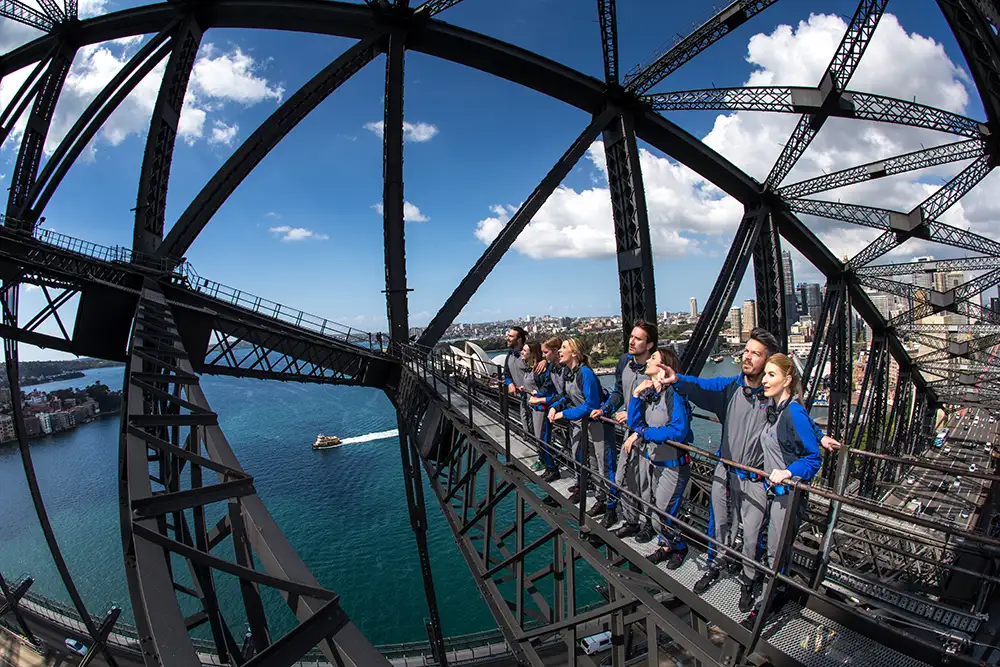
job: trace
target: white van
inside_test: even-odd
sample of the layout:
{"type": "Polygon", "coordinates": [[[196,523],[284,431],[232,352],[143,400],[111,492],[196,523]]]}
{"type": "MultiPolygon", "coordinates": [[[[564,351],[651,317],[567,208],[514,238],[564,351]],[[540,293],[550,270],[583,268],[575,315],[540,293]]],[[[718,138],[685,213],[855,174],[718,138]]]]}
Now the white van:
{"type": "Polygon", "coordinates": [[[581,647],[587,655],[592,655],[610,648],[612,643],[612,634],[609,630],[604,632],[583,638],[579,641],[581,647]]]}

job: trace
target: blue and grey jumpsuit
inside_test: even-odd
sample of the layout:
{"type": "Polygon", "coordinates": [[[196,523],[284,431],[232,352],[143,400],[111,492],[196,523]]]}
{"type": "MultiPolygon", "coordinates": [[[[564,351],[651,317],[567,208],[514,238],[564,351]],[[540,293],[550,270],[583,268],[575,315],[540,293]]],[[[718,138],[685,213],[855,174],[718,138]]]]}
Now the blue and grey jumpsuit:
{"type": "Polygon", "coordinates": [[[679,532],[670,527],[670,517],[677,515],[684,491],[690,477],[690,455],[667,443],[671,441],[687,444],[693,442],[693,433],[690,426],[691,408],[685,398],[673,387],[667,387],[658,392],[651,388],[645,391],[638,397],[631,397],[628,407],[628,426],[640,437],[636,444],[641,447],[641,455],[649,464],[650,485],[652,498],[656,509],[652,517],[652,524],[662,546],[669,546],[675,551],[686,551],[687,547],[679,532]]]}
{"type": "MultiPolygon", "coordinates": [[[[616,368],[616,383],[613,391],[601,407],[604,416],[611,417],[618,411],[625,409],[629,404],[635,389],[645,378],[646,363],[636,364],[631,354],[623,354],[616,368]]],[[[615,476],[616,487],[622,487],[641,498],[648,506],[654,502],[650,492],[650,475],[648,462],[642,455],[639,447],[634,447],[628,456],[618,455],[615,476]]],[[[636,504],[627,498],[622,503],[622,517],[626,523],[639,523],[641,514],[636,504]]]]}
{"type": "Polygon", "coordinates": [[[529,405],[532,423],[532,432],[536,438],[542,442],[541,460],[547,470],[555,470],[557,466],[549,448],[551,432],[551,425],[547,418],[548,405],[556,395],[556,391],[553,378],[554,374],[551,365],[547,363],[542,372],[537,374],[531,368],[525,375],[524,386],[529,397],[533,391],[535,397],[545,398],[545,403],[533,406],[529,405]]]}
{"type": "MultiPolygon", "coordinates": [[[[687,396],[697,406],[716,414],[722,425],[722,436],[717,456],[745,465],[759,458],[759,436],[766,422],[766,399],[761,388],[746,387],[744,375],[703,379],[679,374],[675,388],[687,396]]],[[[708,535],[728,546],[734,545],[739,526],[739,517],[748,512],[763,511],[766,499],[762,485],[749,477],[741,470],[731,469],[719,462],[713,473],[708,535]]],[[[757,543],[744,537],[742,552],[751,561],[756,561],[757,543]]],[[[744,564],[745,583],[752,581],[755,571],[750,565],[744,564]]],[[[707,556],[709,562],[713,561],[716,549],[710,544],[707,556]]]]}
{"type": "MultiPolygon", "coordinates": [[[[509,349],[504,364],[504,382],[507,387],[512,385],[519,388],[524,386],[525,376],[529,370],[522,359],[520,349],[509,349]]],[[[519,418],[523,426],[528,432],[532,432],[532,422],[526,396],[523,392],[518,391],[511,399],[512,403],[511,412],[515,414],[519,413],[519,418]]]]}
{"type": "MultiPolygon", "coordinates": [[[[768,474],[775,470],[788,470],[793,477],[805,482],[810,482],[822,466],[822,458],[816,426],[801,403],[793,399],[776,405],[772,399],[769,403],[767,422],[760,437],[761,449],[761,459],[753,465],[762,469],[768,474]]],[[[744,512],[743,519],[744,540],[753,539],[757,541],[764,519],[768,515],[767,545],[766,552],[769,566],[774,567],[780,532],[785,521],[793,520],[792,531],[796,531],[802,507],[794,508],[790,506],[791,496],[786,485],[772,485],[765,480],[763,485],[766,490],[767,502],[764,513],[744,512]]]]}
{"type": "MultiPolygon", "coordinates": [[[[588,414],[601,406],[601,394],[599,382],[592,369],[584,364],[574,369],[564,368],[564,398],[566,407],[559,408],[569,424],[569,445],[574,459],[598,471],[601,478],[609,480],[613,484],[614,467],[613,462],[613,443],[610,447],[605,437],[604,423],[590,419],[588,414]],[[584,422],[588,431],[589,444],[587,451],[583,451],[583,426],[584,422]]],[[[604,502],[608,496],[600,485],[597,495],[598,502],[604,502]]]]}

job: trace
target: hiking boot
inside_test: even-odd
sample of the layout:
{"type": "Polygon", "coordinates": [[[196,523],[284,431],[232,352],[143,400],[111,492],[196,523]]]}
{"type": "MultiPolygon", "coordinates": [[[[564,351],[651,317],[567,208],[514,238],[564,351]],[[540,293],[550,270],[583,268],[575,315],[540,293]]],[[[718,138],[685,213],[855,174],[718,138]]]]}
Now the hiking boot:
{"type": "Polygon", "coordinates": [[[530,466],[530,470],[534,472],[538,472],[544,469],[545,467],[544,463],[540,460],[535,460],[537,461],[530,466]]]}
{"type": "Polygon", "coordinates": [[[587,510],[586,514],[591,517],[596,517],[606,513],[608,509],[605,503],[598,500],[592,507],[587,510]]]}
{"type": "Polygon", "coordinates": [[[616,535],[619,539],[623,539],[634,536],[640,533],[640,528],[638,523],[626,523],[616,531],[616,535]]]}
{"type": "Polygon", "coordinates": [[[741,586],[741,593],[739,603],[739,610],[744,613],[748,612],[753,608],[755,600],[754,592],[753,591],[754,587],[752,583],[748,584],[744,583],[741,586]]]}
{"type": "Polygon", "coordinates": [[[680,567],[683,563],[688,553],[687,547],[681,550],[675,550],[671,552],[670,557],[665,566],[669,570],[674,570],[680,567]]]}
{"type": "Polygon", "coordinates": [[[757,610],[752,610],[744,620],[739,624],[743,627],[748,631],[752,633],[757,617],[757,610]]]}
{"type": "Polygon", "coordinates": [[[669,547],[662,547],[657,549],[645,557],[651,564],[657,565],[662,562],[668,560],[671,556],[669,547]]]}
{"type": "Polygon", "coordinates": [[[561,478],[561,474],[557,468],[552,468],[547,471],[542,478],[542,481],[546,483],[551,483],[561,478]]]}
{"type": "Polygon", "coordinates": [[[693,588],[695,593],[701,595],[711,587],[721,576],[721,569],[713,563],[706,572],[695,584],[693,588]]]}
{"type": "Polygon", "coordinates": [[[638,533],[635,537],[636,543],[644,544],[649,542],[656,538],[656,534],[651,525],[647,523],[638,533]]]}
{"type": "Polygon", "coordinates": [[[609,529],[618,522],[618,516],[616,507],[611,507],[606,509],[605,516],[602,525],[607,529],[609,529]]]}

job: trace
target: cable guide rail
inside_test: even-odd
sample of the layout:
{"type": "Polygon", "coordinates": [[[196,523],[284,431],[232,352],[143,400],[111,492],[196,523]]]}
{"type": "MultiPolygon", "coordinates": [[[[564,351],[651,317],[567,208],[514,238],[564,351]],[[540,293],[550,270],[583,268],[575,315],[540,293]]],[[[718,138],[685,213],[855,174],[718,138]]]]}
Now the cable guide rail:
{"type": "Polygon", "coordinates": [[[190,262],[144,254],[122,246],[105,246],[73,237],[23,221],[0,215],[0,233],[12,231],[16,233],[27,234],[39,242],[104,262],[115,264],[126,264],[139,270],[169,275],[173,284],[273,319],[369,350],[385,351],[386,341],[382,333],[373,333],[361,330],[269,300],[200,276],[190,262]]]}
{"type": "MultiPolygon", "coordinates": [[[[505,441],[501,451],[509,465],[524,466],[540,453],[542,443],[504,414],[510,409],[506,404],[501,377],[473,368],[466,359],[444,352],[428,353],[425,347],[395,346],[394,350],[411,372],[431,383],[453,408],[451,393],[467,404],[469,423],[480,430],[489,426],[473,423],[473,405],[481,415],[485,413],[489,424],[503,427],[505,441]],[[529,449],[528,456],[516,456],[511,452],[510,437],[513,432],[529,449]]],[[[786,485],[796,500],[806,494],[826,502],[835,502],[877,518],[891,518],[911,528],[915,526],[944,534],[944,547],[958,552],[999,554],[1000,540],[905,513],[799,481],[792,480],[786,485]]],[[[669,517],[669,522],[678,528],[685,539],[705,547],[710,545],[737,562],[749,565],[764,576],[769,591],[778,581],[794,590],[854,615],[860,614],[857,607],[829,598],[822,589],[809,587],[793,577],[744,558],[742,553],[712,538],[680,517],[669,517]]],[[[973,632],[986,617],[910,595],[903,600],[893,599],[889,603],[913,609],[920,620],[941,621],[943,616],[955,615],[955,621],[946,623],[973,632]]],[[[576,472],[581,490],[594,479],[596,485],[609,492],[613,485],[587,466],[577,463],[557,447],[549,447],[550,455],[571,470],[576,472]]],[[[689,453],[694,461],[718,463],[764,477],[764,471],[736,463],[683,443],[669,442],[674,446],[689,453]]],[[[579,524],[582,533],[596,533],[606,542],[617,538],[584,514],[581,502],[579,524]]],[[[647,516],[660,511],[626,489],[617,488],[619,502],[626,497],[647,516]]],[[[829,575],[833,582],[855,582],[861,579],[840,567],[829,575]]],[[[566,510],[578,511],[548,485],[532,478],[532,482],[557,499],[566,510]]],[[[789,550],[796,535],[786,535],[779,550],[778,563],[789,550]]],[[[941,646],[907,634],[907,641],[916,641],[929,650],[942,651],[941,646]]],[[[922,629],[948,641],[949,632],[921,624],[922,629]]],[[[752,648],[759,639],[762,627],[756,627],[748,647],[752,648]]],[[[961,568],[955,570],[987,580],[995,579],[961,568]]],[[[763,613],[757,623],[766,625],[773,620],[763,613]]],[[[960,662],[975,663],[961,654],[953,657],[960,662]]],[[[862,450],[849,450],[847,454],[867,455],[862,450]]],[[[918,464],[918,462],[900,458],[899,463],[918,464]]],[[[888,599],[882,593],[871,596],[877,599],[888,599]]],[[[938,566],[949,569],[949,564],[938,561],[938,566]]],[[[909,535],[919,544],[921,535],[909,535]]],[[[971,642],[971,637],[963,636],[962,642],[971,642]]],[[[797,552],[793,561],[801,560],[797,552]]]]}

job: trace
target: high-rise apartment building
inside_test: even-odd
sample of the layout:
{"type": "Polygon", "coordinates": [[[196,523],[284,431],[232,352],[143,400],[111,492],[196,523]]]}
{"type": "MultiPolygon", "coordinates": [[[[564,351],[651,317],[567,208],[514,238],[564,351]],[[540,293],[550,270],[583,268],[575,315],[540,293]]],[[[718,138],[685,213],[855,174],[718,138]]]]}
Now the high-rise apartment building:
{"type": "Polygon", "coordinates": [[[697,301],[696,297],[691,296],[689,300],[690,304],[690,317],[698,317],[698,310],[697,301]]]}
{"type": "Polygon", "coordinates": [[[746,341],[749,337],[750,332],[757,326],[756,300],[745,300],[742,305],[741,314],[742,324],[741,331],[742,333],[741,340],[746,341]]]}
{"type": "Polygon", "coordinates": [[[740,308],[731,308],[728,317],[730,336],[734,340],[738,340],[743,343],[742,312],[740,308]]]}
{"type": "Polygon", "coordinates": [[[822,308],[823,297],[820,284],[815,283],[805,283],[804,297],[805,296],[804,302],[806,313],[811,317],[814,322],[818,322],[822,308]]]}
{"type": "Polygon", "coordinates": [[[794,274],[790,251],[782,251],[783,292],[786,321],[786,331],[790,329],[792,324],[798,321],[798,315],[795,295],[794,282],[794,274]]]}

